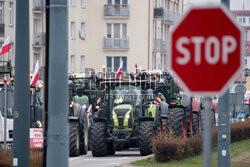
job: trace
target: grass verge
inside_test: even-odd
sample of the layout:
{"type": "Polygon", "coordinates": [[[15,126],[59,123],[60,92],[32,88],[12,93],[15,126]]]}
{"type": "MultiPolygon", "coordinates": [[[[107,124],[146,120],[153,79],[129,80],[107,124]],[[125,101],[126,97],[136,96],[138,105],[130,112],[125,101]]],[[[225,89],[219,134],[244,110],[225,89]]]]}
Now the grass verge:
{"type": "MultiPolygon", "coordinates": [[[[156,161],[155,161],[153,156],[146,159],[144,159],[132,162],[131,164],[136,166],[155,167],[198,167],[202,166],[202,155],[197,155],[199,156],[189,157],[180,161],[172,161],[165,163],[159,163],[156,161]]],[[[250,139],[246,139],[248,140],[243,140],[238,142],[232,143],[231,144],[231,158],[232,162],[231,166],[234,167],[249,167],[250,161],[250,139]],[[245,157],[242,162],[240,157],[244,156],[242,155],[249,155],[249,157],[245,157]]],[[[215,167],[217,166],[217,150],[215,147],[212,152],[212,166],[215,167]]]]}

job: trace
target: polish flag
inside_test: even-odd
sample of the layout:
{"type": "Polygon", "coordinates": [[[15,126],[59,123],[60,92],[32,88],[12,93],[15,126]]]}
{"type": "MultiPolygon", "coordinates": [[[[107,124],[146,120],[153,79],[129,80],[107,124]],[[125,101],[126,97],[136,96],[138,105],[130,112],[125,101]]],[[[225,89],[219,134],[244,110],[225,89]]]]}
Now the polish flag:
{"type": "Polygon", "coordinates": [[[97,97],[97,104],[100,105],[101,104],[101,100],[100,97],[97,97]]]}
{"type": "Polygon", "coordinates": [[[0,55],[4,54],[8,52],[9,52],[10,48],[10,37],[7,37],[7,38],[2,46],[0,50],[0,55]]]}
{"type": "Polygon", "coordinates": [[[120,77],[122,70],[123,65],[123,61],[121,61],[120,66],[116,75],[115,80],[116,80],[120,77]]]}
{"type": "Polygon", "coordinates": [[[162,103],[161,102],[161,96],[159,96],[153,100],[158,104],[162,103]]]}
{"type": "Polygon", "coordinates": [[[4,84],[7,84],[7,80],[5,75],[4,78],[4,84]]]}
{"type": "Polygon", "coordinates": [[[37,60],[33,74],[32,79],[30,83],[30,86],[34,86],[37,82],[39,74],[39,64],[37,60]]]}
{"type": "Polygon", "coordinates": [[[87,113],[91,113],[92,111],[92,104],[91,104],[88,109],[87,112],[87,113]]]}

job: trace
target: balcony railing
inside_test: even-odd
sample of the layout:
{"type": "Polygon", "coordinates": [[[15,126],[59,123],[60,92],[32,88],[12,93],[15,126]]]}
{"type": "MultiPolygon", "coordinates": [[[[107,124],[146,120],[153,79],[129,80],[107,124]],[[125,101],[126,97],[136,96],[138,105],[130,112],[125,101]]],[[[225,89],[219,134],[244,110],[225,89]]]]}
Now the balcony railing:
{"type": "Polygon", "coordinates": [[[104,50],[128,50],[129,48],[129,39],[127,38],[109,38],[105,37],[104,40],[104,50]]]}
{"type": "Polygon", "coordinates": [[[179,17],[180,16],[178,12],[171,11],[167,10],[166,9],[164,13],[164,17],[163,21],[170,24],[173,24],[179,17]]]}
{"type": "Polygon", "coordinates": [[[168,46],[167,47],[168,42],[165,40],[163,40],[159,38],[155,38],[153,41],[153,52],[159,52],[157,53],[167,54],[168,46]]]}
{"type": "Polygon", "coordinates": [[[43,0],[33,0],[33,12],[37,13],[41,13],[43,9],[43,0]]]}
{"type": "Polygon", "coordinates": [[[0,25],[0,36],[3,37],[5,33],[5,24],[3,23],[1,24],[0,25]]]}
{"type": "Polygon", "coordinates": [[[42,45],[44,45],[45,38],[45,34],[43,33],[40,33],[33,35],[33,46],[36,47],[42,47],[42,45]]]}
{"type": "Polygon", "coordinates": [[[108,17],[109,19],[109,17],[122,18],[128,18],[129,16],[129,5],[104,5],[104,17],[108,17]]]}
{"type": "Polygon", "coordinates": [[[161,48],[162,40],[158,38],[155,38],[153,41],[153,52],[159,52],[160,53],[161,52],[161,48]]]}

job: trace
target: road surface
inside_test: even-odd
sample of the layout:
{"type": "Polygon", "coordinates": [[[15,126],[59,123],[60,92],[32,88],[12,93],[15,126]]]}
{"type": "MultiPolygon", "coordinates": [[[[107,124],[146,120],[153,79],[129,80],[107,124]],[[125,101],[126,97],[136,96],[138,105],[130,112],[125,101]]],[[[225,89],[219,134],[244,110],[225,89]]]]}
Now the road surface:
{"type": "Polygon", "coordinates": [[[70,157],[69,160],[69,167],[84,167],[82,166],[91,167],[116,167],[139,159],[146,158],[142,156],[140,156],[138,149],[129,149],[131,150],[120,151],[116,151],[116,153],[114,156],[98,157],[93,157],[90,151],[86,154],[88,155],[84,155],[77,157],[70,157]]]}

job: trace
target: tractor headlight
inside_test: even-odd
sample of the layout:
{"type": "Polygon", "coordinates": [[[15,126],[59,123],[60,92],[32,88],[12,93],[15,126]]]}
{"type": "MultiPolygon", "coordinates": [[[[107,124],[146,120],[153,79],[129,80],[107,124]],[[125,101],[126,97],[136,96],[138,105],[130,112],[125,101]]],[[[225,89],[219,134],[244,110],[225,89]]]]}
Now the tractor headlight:
{"type": "Polygon", "coordinates": [[[244,117],[243,119],[242,117],[241,121],[245,121],[244,117]]]}
{"type": "Polygon", "coordinates": [[[125,116],[125,119],[129,119],[130,115],[129,114],[125,116]]]}
{"type": "Polygon", "coordinates": [[[71,107],[69,108],[72,108],[74,107],[74,102],[72,100],[69,106],[71,107]]]}
{"type": "Polygon", "coordinates": [[[99,106],[94,107],[97,109],[99,109],[99,106]]]}

